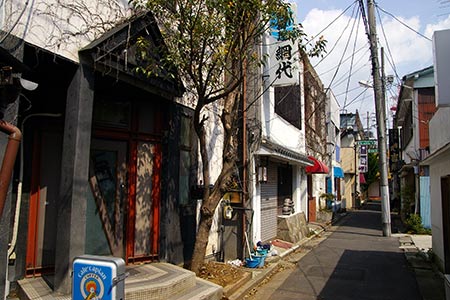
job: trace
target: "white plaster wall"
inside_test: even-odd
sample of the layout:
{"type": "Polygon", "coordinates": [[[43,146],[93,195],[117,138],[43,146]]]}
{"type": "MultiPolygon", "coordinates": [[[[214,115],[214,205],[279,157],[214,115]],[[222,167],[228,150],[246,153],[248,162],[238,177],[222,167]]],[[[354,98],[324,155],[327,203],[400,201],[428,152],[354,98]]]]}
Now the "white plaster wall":
{"type": "Polygon", "coordinates": [[[302,208],[301,187],[300,183],[301,179],[301,169],[299,166],[295,165],[292,168],[292,199],[294,203],[294,209],[296,213],[300,211],[305,211],[302,208]]]}
{"type": "Polygon", "coordinates": [[[114,26],[131,14],[126,0],[33,0],[29,1],[15,0],[4,0],[4,22],[2,28],[5,31],[10,31],[14,35],[25,40],[25,41],[74,61],[78,63],[78,51],[89,43],[114,26]]]}
{"type": "Polygon", "coordinates": [[[298,173],[300,177],[300,182],[299,180],[300,186],[299,185],[300,191],[300,208],[299,212],[304,212],[307,217],[308,213],[308,204],[307,185],[307,176],[305,172],[305,169],[299,167],[299,171],[298,173]]]}
{"type": "Polygon", "coordinates": [[[315,174],[312,176],[313,180],[313,192],[312,197],[316,197],[316,202],[320,197],[320,195],[326,192],[326,187],[325,182],[326,174],[315,174]]]}
{"type": "MultiPolygon", "coordinates": [[[[441,177],[442,177],[450,174],[450,153],[447,152],[440,155],[432,160],[429,165],[430,169],[430,187],[431,206],[432,244],[433,251],[439,258],[441,262],[444,262],[444,243],[443,238],[442,215],[441,181],[441,177]]],[[[429,124],[430,138],[430,149],[431,155],[450,142],[450,107],[440,107],[435,113],[429,124]]]]}
{"type": "Polygon", "coordinates": [[[430,164],[430,179],[431,211],[432,233],[432,248],[434,253],[439,257],[442,262],[444,261],[444,245],[443,238],[442,215],[441,181],[441,177],[446,176],[450,174],[450,152],[447,152],[434,159],[430,164]]]}
{"type": "Polygon", "coordinates": [[[209,234],[207,247],[206,250],[206,256],[213,254],[219,251],[219,240],[220,238],[219,233],[220,223],[222,212],[222,208],[221,201],[218,206],[216,208],[209,234]]]}
{"type": "Polygon", "coordinates": [[[419,147],[420,148],[419,130],[418,117],[418,93],[415,89],[414,93],[412,105],[412,110],[413,134],[411,139],[406,146],[406,147],[402,154],[403,159],[407,165],[412,162],[412,159],[420,159],[419,147]]]}
{"type": "MultiPolygon", "coordinates": [[[[263,93],[261,109],[262,137],[284,146],[297,152],[306,152],[305,139],[305,131],[303,125],[301,130],[295,127],[275,113],[275,101],[274,88],[266,86],[270,84],[266,79],[265,86],[262,86],[261,91],[263,93]]],[[[302,123],[304,123],[304,93],[301,91],[301,113],[302,123]]],[[[300,79],[300,90],[304,92],[304,80],[300,79]]],[[[303,75],[303,65],[300,61],[298,71],[303,75]]],[[[263,74],[268,73],[269,68],[266,65],[262,70],[263,74]]],[[[267,52],[267,47],[263,47],[263,53],[267,52]]]]}
{"type": "Polygon", "coordinates": [[[338,102],[336,98],[332,92],[330,90],[327,94],[328,98],[330,102],[329,106],[330,108],[329,112],[330,116],[330,121],[339,126],[340,126],[340,107],[338,102]]]}
{"type": "Polygon", "coordinates": [[[436,112],[431,120],[429,124],[430,140],[430,152],[432,153],[445,145],[450,142],[450,117],[449,119],[450,113],[450,107],[440,107],[436,112]]]}
{"type": "MultiPolygon", "coordinates": [[[[251,176],[252,192],[252,200],[251,206],[253,210],[252,229],[252,238],[254,242],[260,241],[261,239],[261,196],[260,184],[257,180],[257,175],[254,171],[251,176]]],[[[254,157],[251,160],[251,162],[249,170],[254,170],[256,165],[254,157]]]]}
{"type": "MultiPolygon", "coordinates": [[[[210,183],[214,184],[218,177],[222,168],[222,161],[223,139],[223,129],[222,127],[219,112],[220,114],[220,103],[217,102],[210,105],[203,110],[203,114],[209,118],[206,122],[206,131],[207,135],[206,139],[207,143],[207,150],[209,155],[210,163],[209,167],[210,177],[210,183]]],[[[202,180],[203,176],[201,156],[199,151],[198,156],[199,165],[198,170],[198,180],[200,185],[203,184],[202,180]]]]}
{"type": "MultiPolygon", "coordinates": [[[[276,143],[284,146],[297,152],[306,152],[305,143],[304,125],[302,130],[295,127],[275,113],[275,105],[274,88],[271,87],[263,97],[263,105],[261,105],[262,127],[262,136],[276,143]]],[[[302,118],[304,114],[303,95],[302,97],[302,118]]]]}

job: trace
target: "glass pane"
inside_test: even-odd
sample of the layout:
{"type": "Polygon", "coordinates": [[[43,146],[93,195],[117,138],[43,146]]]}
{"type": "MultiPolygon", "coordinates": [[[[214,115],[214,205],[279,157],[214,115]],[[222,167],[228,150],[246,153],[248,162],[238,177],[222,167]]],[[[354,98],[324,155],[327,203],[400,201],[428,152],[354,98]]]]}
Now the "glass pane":
{"type": "Polygon", "coordinates": [[[94,165],[94,170],[95,174],[101,193],[103,197],[106,201],[106,205],[108,213],[110,220],[113,220],[117,186],[116,181],[117,152],[111,151],[93,150],[91,156],[92,154],[92,161],[94,165]]]}
{"type": "Polygon", "coordinates": [[[137,172],[136,195],[136,209],[135,232],[135,239],[134,252],[135,256],[139,256],[152,254],[151,251],[152,207],[152,199],[151,199],[154,151],[154,147],[152,144],[143,142],[138,143],[137,156],[137,172]]]}
{"type": "Polygon", "coordinates": [[[89,179],[90,187],[87,201],[86,248],[86,253],[100,255],[105,255],[110,254],[120,257],[123,255],[123,233],[124,215],[123,210],[125,202],[127,198],[127,191],[126,187],[127,173],[126,159],[127,155],[127,143],[125,142],[93,139],[92,144],[89,179]]]}
{"type": "Polygon", "coordinates": [[[130,123],[130,103],[127,101],[104,101],[100,99],[96,100],[94,104],[93,119],[95,123],[99,123],[105,125],[124,128],[128,128],[130,123]]]}
{"type": "Polygon", "coordinates": [[[99,255],[112,255],[107,239],[105,232],[102,227],[102,223],[98,215],[98,211],[93,194],[89,187],[87,198],[86,221],[86,239],[85,250],[86,254],[99,255]]]}
{"type": "Polygon", "coordinates": [[[139,130],[140,132],[149,133],[153,133],[153,134],[157,133],[155,127],[156,122],[155,117],[155,105],[150,102],[142,102],[138,104],[139,124],[139,130]]]}

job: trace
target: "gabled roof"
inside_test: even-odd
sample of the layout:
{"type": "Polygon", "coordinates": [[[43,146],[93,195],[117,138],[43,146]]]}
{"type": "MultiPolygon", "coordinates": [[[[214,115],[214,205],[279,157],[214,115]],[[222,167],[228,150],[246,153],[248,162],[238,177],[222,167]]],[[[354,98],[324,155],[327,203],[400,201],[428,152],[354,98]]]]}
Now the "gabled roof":
{"type": "Polygon", "coordinates": [[[398,98],[397,102],[396,113],[396,119],[397,125],[402,126],[405,120],[405,118],[410,112],[414,95],[414,90],[426,88],[434,88],[434,66],[429,66],[429,67],[413,72],[403,76],[398,98]]]}
{"type": "Polygon", "coordinates": [[[429,67],[416,71],[406,75],[402,78],[403,83],[407,82],[408,81],[413,80],[413,87],[417,89],[417,88],[421,88],[434,87],[434,66],[429,66],[429,67]]]}
{"type": "Polygon", "coordinates": [[[411,73],[407,74],[402,78],[405,80],[411,78],[415,78],[421,76],[427,75],[434,72],[434,65],[427,67],[417,71],[415,71],[411,73]]]}
{"type": "Polygon", "coordinates": [[[136,16],[124,23],[115,27],[79,51],[80,58],[84,58],[89,63],[97,70],[141,88],[160,95],[171,100],[174,96],[178,97],[183,94],[184,89],[175,68],[168,69],[164,68],[162,76],[147,76],[137,73],[135,70],[138,64],[136,57],[136,42],[139,37],[144,37],[148,42],[151,48],[151,56],[156,57],[155,62],[161,55],[161,49],[165,48],[164,42],[156,21],[151,12],[136,16]]]}

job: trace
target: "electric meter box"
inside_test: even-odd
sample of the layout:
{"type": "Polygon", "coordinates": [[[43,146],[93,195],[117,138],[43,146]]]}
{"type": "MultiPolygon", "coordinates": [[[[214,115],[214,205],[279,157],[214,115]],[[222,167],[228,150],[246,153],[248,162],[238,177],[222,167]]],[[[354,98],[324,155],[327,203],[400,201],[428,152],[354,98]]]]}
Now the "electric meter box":
{"type": "Polygon", "coordinates": [[[92,300],[124,300],[125,296],[124,290],[126,274],[125,271],[125,263],[122,258],[101,256],[83,255],[82,256],[76,257],[73,262],[72,289],[72,300],[83,300],[87,299],[92,300]]]}

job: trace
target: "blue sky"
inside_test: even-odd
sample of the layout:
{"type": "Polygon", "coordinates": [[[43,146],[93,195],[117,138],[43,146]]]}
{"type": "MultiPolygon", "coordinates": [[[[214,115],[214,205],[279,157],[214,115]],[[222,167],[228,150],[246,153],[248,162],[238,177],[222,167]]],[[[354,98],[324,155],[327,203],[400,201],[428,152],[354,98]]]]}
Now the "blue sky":
{"type": "MultiPolygon", "coordinates": [[[[422,20],[425,24],[434,22],[438,19],[444,18],[443,13],[450,13],[450,5],[440,4],[441,0],[379,0],[375,2],[384,9],[398,16],[407,17],[420,16],[422,20]]],[[[299,21],[301,22],[309,11],[314,8],[317,8],[325,10],[336,9],[344,9],[355,1],[351,0],[296,0],[297,4],[299,21]]],[[[366,0],[363,0],[365,4],[366,0]]]]}
{"type": "MultiPolygon", "coordinates": [[[[326,88],[330,85],[340,104],[341,108],[348,112],[354,112],[357,108],[365,121],[366,112],[373,113],[374,109],[372,90],[365,90],[359,86],[358,81],[371,81],[370,65],[367,40],[362,22],[358,22],[358,9],[353,10],[353,0],[294,0],[297,4],[297,21],[303,24],[305,32],[310,36],[314,36],[320,33],[328,41],[327,54],[324,60],[311,59],[312,63],[326,88]],[[327,30],[320,32],[335,19],[337,19],[327,30]],[[348,6],[352,7],[343,15],[338,17],[348,6]]],[[[432,65],[432,44],[431,40],[434,30],[450,29],[450,1],[442,0],[378,0],[377,21],[377,32],[380,46],[385,47],[386,75],[394,75],[395,81],[387,93],[388,108],[396,105],[396,94],[401,78],[405,75],[432,65]],[[418,32],[428,38],[422,37],[414,31],[418,32]],[[404,24],[415,30],[408,29],[404,24]]]]}

